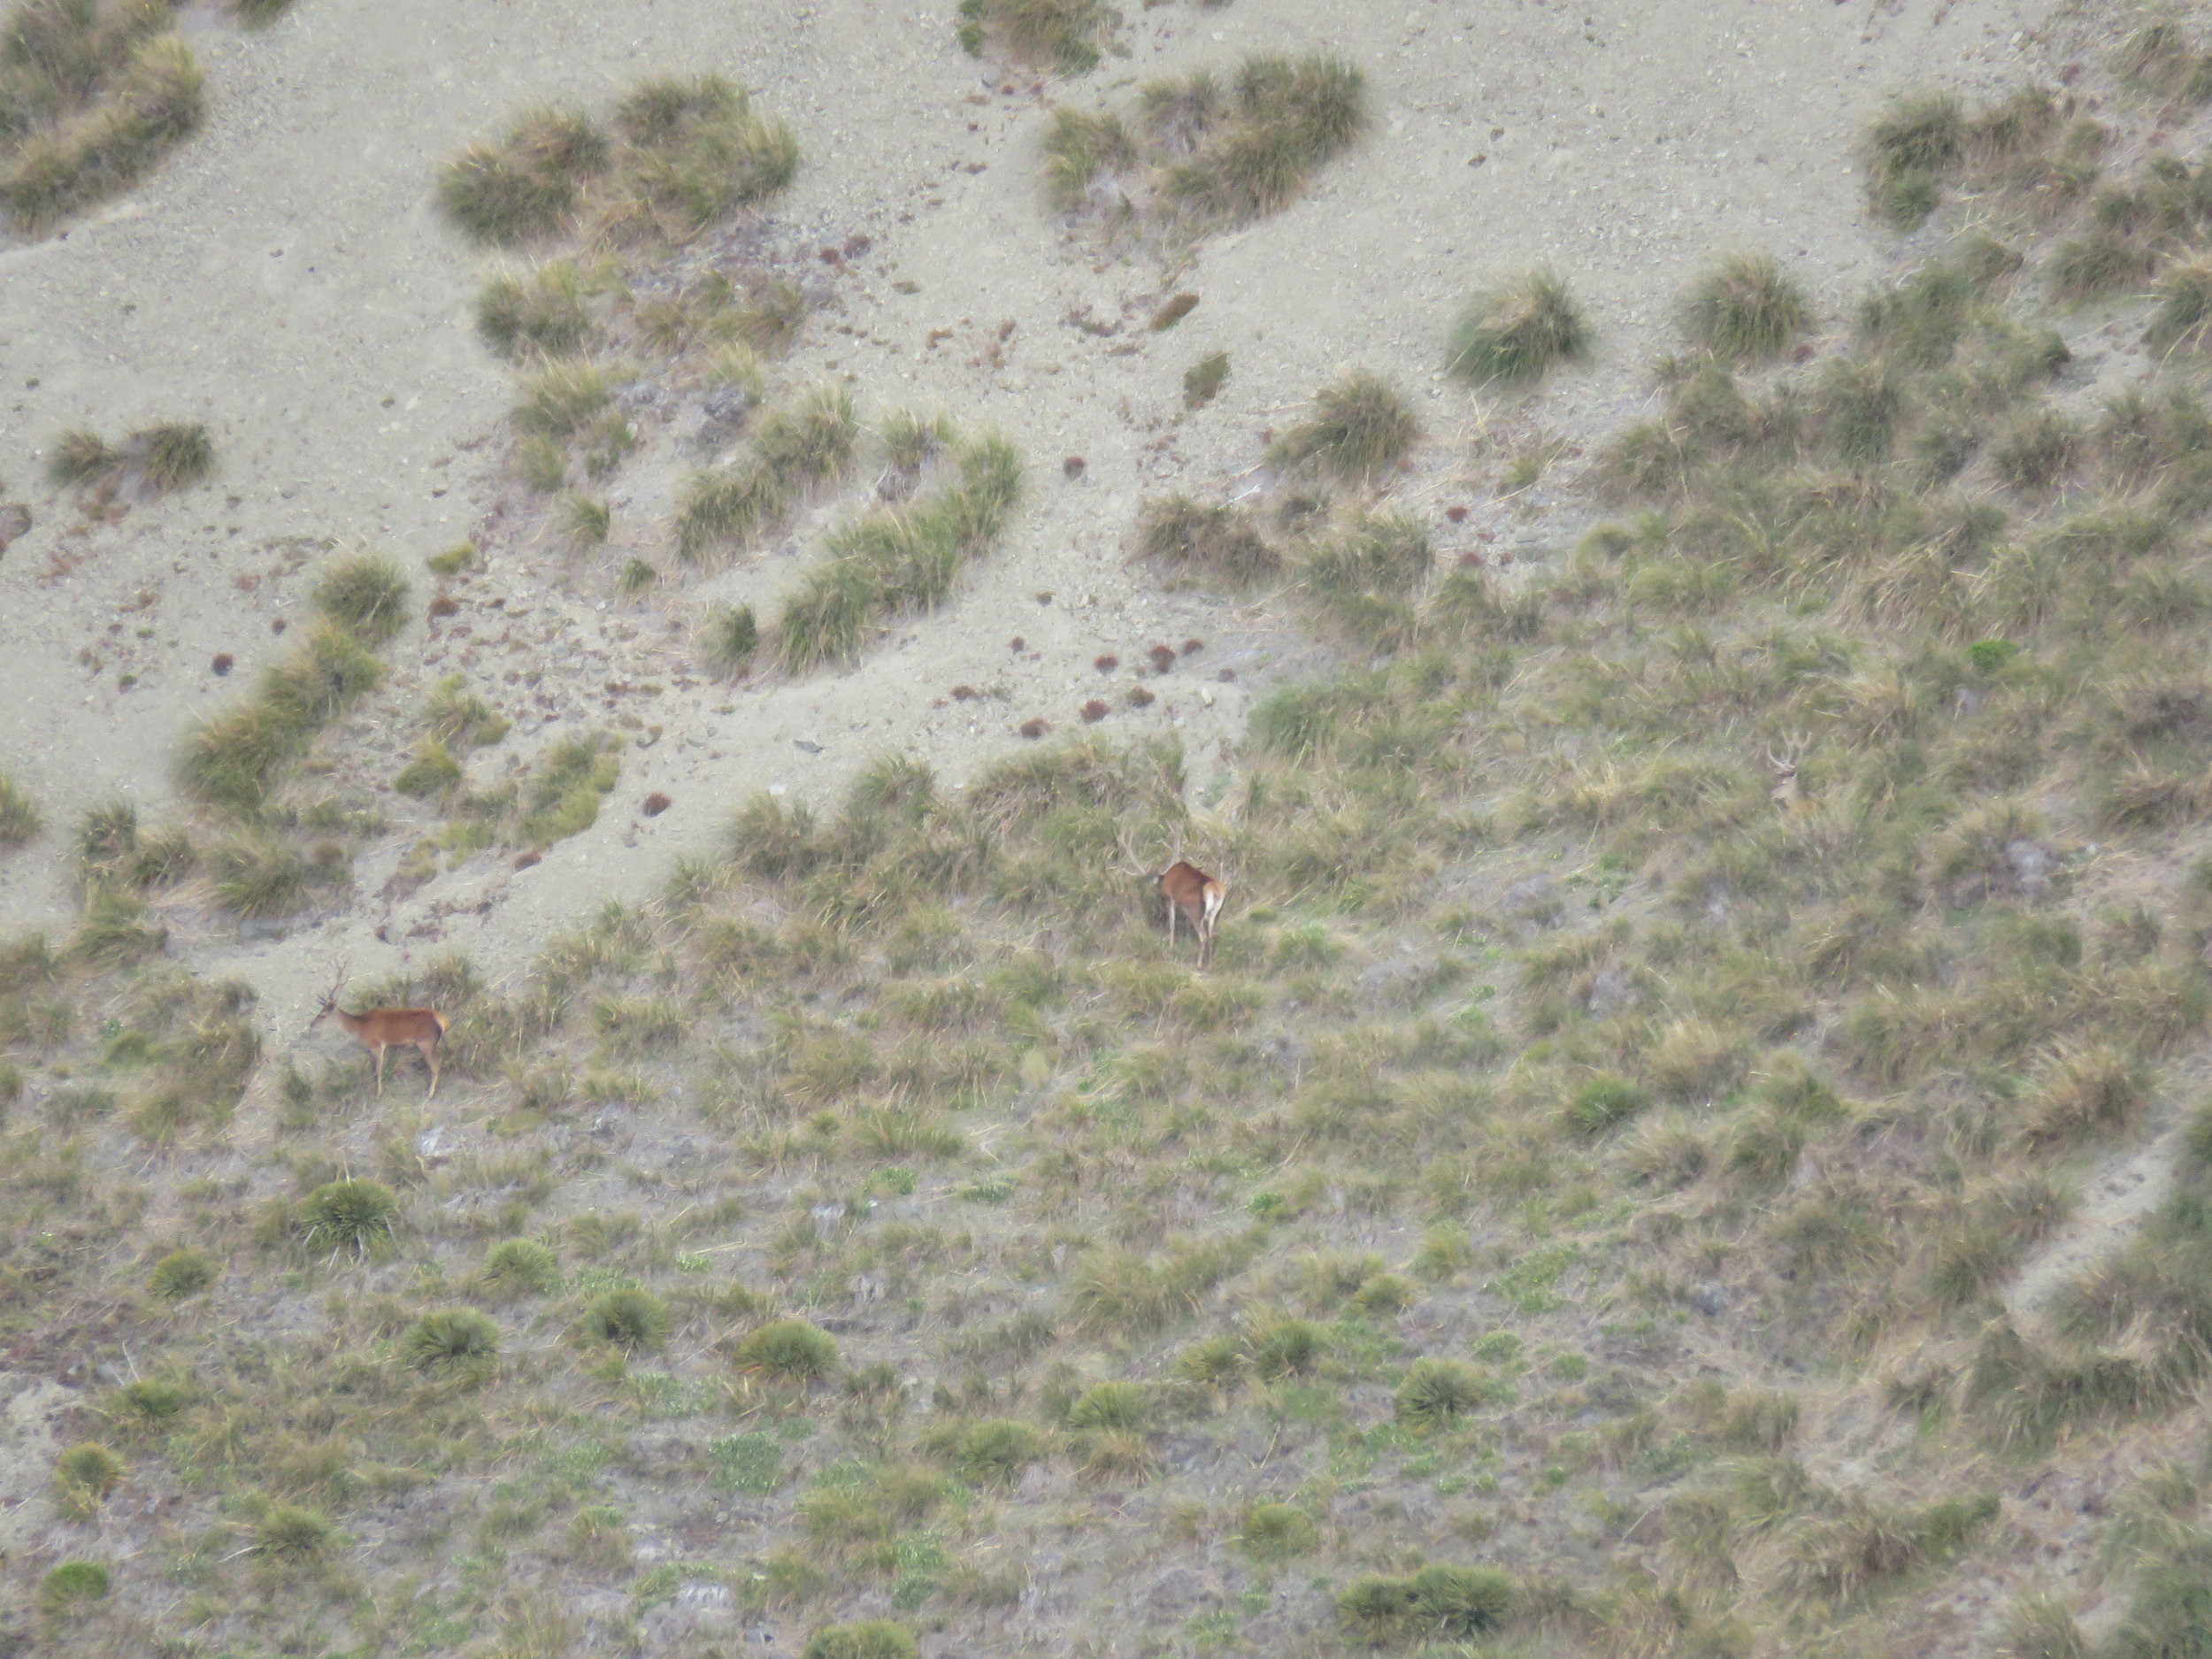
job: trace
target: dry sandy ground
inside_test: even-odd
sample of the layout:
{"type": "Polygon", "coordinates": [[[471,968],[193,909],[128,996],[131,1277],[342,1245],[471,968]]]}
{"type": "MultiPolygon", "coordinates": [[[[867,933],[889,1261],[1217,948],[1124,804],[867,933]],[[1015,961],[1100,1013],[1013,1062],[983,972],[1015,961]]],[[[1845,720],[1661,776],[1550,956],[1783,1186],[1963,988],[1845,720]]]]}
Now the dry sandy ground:
{"type": "Polygon", "coordinates": [[[1242,0],[1223,11],[1128,6],[1133,56],[1070,88],[1012,92],[951,43],[948,0],[641,0],[617,8],[571,0],[301,0],[275,28],[243,35],[211,13],[187,13],[211,81],[209,127],[139,191],[58,239],[0,250],[0,478],[38,522],[0,561],[0,760],[35,792],[53,828],[0,865],[0,924],[66,920],[66,828],[92,801],[119,794],[160,817],[170,753],[186,721],[235,689],[207,669],[217,650],[257,669],[322,546],[370,541],[414,564],[471,532],[487,545],[488,571],[464,589],[467,641],[410,628],[365,741],[396,757],[426,680],[459,665],[488,682],[526,665],[547,676],[511,744],[526,753],[552,723],[601,716],[604,679],[664,683],[659,697],[625,704],[658,740],[634,749],[602,822],[519,875],[489,856],[400,902],[374,898],[406,837],[364,862],[355,906],[281,940],[180,937],[195,965],[252,979],[281,1047],[331,956],[377,974],[459,944],[495,973],[520,967],[551,930],[609,898],[650,895],[678,850],[707,845],[732,807],[764,786],[822,804],[873,754],[911,749],[954,783],[1021,742],[1013,726],[1036,714],[1064,731],[1101,683],[1090,659],[1197,635],[1209,643],[1143,716],[1116,714],[1102,732],[1176,731],[1189,748],[1199,799],[1217,796],[1253,691],[1296,664],[1265,609],[1161,592],[1124,550],[1141,495],[1223,486],[1255,464],[1262,434],[1335,370],[1357,363],[1390,375],[1425,408],[1432,444],[1417,488],[1447,553],[1480,535],[1529,554],[1579,529],[1538,495],[1502,504],[1482,490],[1469,446],[1483,429],[1588,441],[1647,403],[1641,365],[1672,344],[1671,298],[1716,250],[1770,249],[1807,276],[1832,316],[1912,250],[1866,221],[1850,148],[1886,91],[1924,81],[1995,88],[2063,67],[2077,25],[2054,0],[1242,0]],[[805,162],[769,234],[795,257],[865,234],[873,249],[836,278],[784,379],[849,374],[864,409],[916,401],[1004,427],[1031,457],[1031,498],[1002,549],[941,613],[913,624],[851,672],[743,689],[676,682],[701,598],[772,594],[804,559],[807,537],[650,606],[616,601],[607,572],[633,550],[658,551],[677,457],[663,439],[617,480],[615,545],[587,567],[547,549],[501,458],[511,376],[474,341],[468,308],[487,262],[441,223],[428,196],[435,164],[533,98],[600,104],[642,73],[715,68],[741,81],[795,128],[805,162]],[[1091,102],[1144,74],[1322,45],[1365,67],[1378,117],[1372,137],[1297,205],[1164,268],[1154,255],[1111,256],[1045,215],[1034,162],[1050,92],[1091,102]],[[1597,360],[1523,405],[1486,408],[1437,374],[1443,328],[1471,285],[1540,261],[1568,275],[1601,334],[1597,360]],[[64,425],[120,430],[156,417],[205,419],[221,446],[216,482],[91,527],[42,484],[40,449],[64,425]],[[1181,419],[1181,373],[1214,349],[1231,353],[1232,380],[1211,408],[1181,419]],[[1141,321],[1170,288],[1202,296],[1187,322],[1156,335],[1141,321]],[[957,682],[1005,689],[1005,699],[935,706],[957,682]],[[676,805],[647,825],[634,809],[655,788],[676,805]],[[1088,334],[1065,320],[1081,310],[1122,332],[1088,334]],[[976,361],[1010,322],[1000,364],[976,361]]]}

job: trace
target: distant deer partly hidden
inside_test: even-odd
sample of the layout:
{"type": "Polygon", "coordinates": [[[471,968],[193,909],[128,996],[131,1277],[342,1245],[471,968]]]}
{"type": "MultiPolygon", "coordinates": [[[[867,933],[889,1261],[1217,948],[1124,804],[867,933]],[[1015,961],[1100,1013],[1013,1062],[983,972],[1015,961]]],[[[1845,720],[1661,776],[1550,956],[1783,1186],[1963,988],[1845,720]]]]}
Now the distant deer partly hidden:
{"type": "Polygon", "coordinates": [[[380,1007],[350,1014],[337,1006],[346,977],[342,964],[332,988],[322,997],[319,1010],[310,1022],[310,1032],[327,1015],[334,1015],[348,1033],[375,1055],[377,1094],[381,1096],[386,1054],[390,1048],[412,1046],[421,1054],[430,1071],[431,1087],[426,1099],[434,1097],[440,1077],[438,1047],[450,1023],[444,1015],[433,1009],[380,1007]]]}
{"type": "Polygon", "coordinates": [[[1175,943],[1178,915],[1187,920],[1200,944],[1199,966],[1210,966],[1217,923],[1225,900],[1226,884],[1179,857],[1164,871],[1156,873],[1144,868],[1125,838],[1122,848],[1131,859],[1133,872],[1151,882],[1166,902],[1171,947],[1175,943]]]}

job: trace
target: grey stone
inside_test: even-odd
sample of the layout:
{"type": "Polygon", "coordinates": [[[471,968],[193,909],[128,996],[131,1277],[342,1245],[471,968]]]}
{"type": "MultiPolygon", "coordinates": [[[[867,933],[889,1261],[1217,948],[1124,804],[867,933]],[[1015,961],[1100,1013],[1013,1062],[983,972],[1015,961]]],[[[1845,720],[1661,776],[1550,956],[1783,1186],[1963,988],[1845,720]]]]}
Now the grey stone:
{"type": "Polygon", "coordinates": [[[1717,1317],[1726,1310],[1729,1303],[1729,1294],[1725,1287],[1716,1283],[1700,1283],[1690,1290],[1688,1299],[1692,1307],[1699,1313],[1707,1317],[1717,1317]]]}

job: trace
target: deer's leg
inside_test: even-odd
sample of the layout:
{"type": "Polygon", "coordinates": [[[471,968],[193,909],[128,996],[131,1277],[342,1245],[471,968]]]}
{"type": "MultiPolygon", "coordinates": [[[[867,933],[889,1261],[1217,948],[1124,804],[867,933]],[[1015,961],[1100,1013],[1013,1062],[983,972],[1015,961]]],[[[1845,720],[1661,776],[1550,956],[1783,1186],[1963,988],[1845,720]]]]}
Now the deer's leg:
{"type": "Polygon", "coordinates": [[[1168,915],[1171,951],[1175,947],[1177,932],[1177,922],[1180,906],[1171,896],[1168,902],[1168,915]]]}
{"type": "Polygon", "coordinates": [[[387,1049],[387,1045],[378,1044],[375,1048],[376,1059],[375,1077],[377,1095],[380,1098],[383,1092],[383,1079],[387,1049]]]}
{"type": "Polygon", "coordinates": [[[436,1043],[417,1045],[429,1067],[431,1074],[431,1087],[426,1099],[434,1099],[438,1085],[440,1072],[436,1043]]]}

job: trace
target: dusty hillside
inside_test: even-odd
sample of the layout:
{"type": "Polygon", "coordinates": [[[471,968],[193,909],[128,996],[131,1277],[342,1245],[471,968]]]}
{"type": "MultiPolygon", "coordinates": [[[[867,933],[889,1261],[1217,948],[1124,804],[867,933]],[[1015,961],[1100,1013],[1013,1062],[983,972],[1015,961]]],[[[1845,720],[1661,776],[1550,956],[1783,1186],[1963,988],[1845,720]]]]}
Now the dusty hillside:
{"type": "Polygon", "coordinates": [[[1130,5],[1099,68],[1067,78],[962,52],[949,4],[396,6],[300,0],[264,29],[180,10],[208,78],[205,122],[140,186],[0,256],[0,494],[32,520],[0,555],[0,762],[43,824],[0,858],[3,1559],[18,1650],[202,1653],[912,1653],[2200,1654],[2204,1201],[2203,548],[2197,322],[2160,338],[2212,224],[2199,48],[2116,67],[2131,19],[2049,4],[1130,5]],[[796,141],[791,183],[672,243],[481,245],[438,205],[442,167],[540,104],[612,125],[646,77],[722,74],[796,141]],[[1040,175],[1056,109],[1129,108],[1155,78],[1317,50],[1364,75],[1366,130],[1275,210],[1183,236],[1052,212],[1040,175]],[[856,521],[891,533],[962,488],[991,433],[1022,457],[1019,503],[971,527],[942,603],[872,615],[849,658],[787,673],[792,598],[856,521]],[[1448,376],[1446,334],[1469,292],[1540,265],[1565,278],[1591,334],[1582,358],[1514,391],[1448,376]],[[702,477],[741,477],[776,419],[844,395],[857,435],[766,531],[684,555],[702,477]],[[565,256],[584,271],[588,411],[548,426],[565,358],[493,352],[478,309],[488,279],[565,256]],[[1810,309],[1733,370],[1689,349],[1681,297],[1718,256],[1770,253],[1810,309]],[[1935,211],[1870,211],[1864,135],[1900,88],[1955,89],[1976,126],[1927,165],[1935,211]],[[50,481],[58,435],[204,422],[217,471],[182,490],[50,481]],[[343,962],[360,1001],[432,1001],[453,1017],[437,1099],[402,1050],[382,1091],[317,999],[343,962]],[[1316,391],[1353,370],[1394,386],[1411,423],[1372,470],[1294,462],[1316,391]],[[1187,849],[1233,884],[1217,966],[1172,956],[1128,870],[1187,849]],[[1133,556],[1172,495],[1229,505],[1263,580],[1133,556]],[[245,791],[193,769],[225,718],[293,699],[292,751],[245,791]],[[710,657],[739,604],[769,634],[741,673],[710,657]],[[900,462],[896,409],[942,414],[953,434],[900,462]],[[1186,373],[1224,353],[1218,394],[1187,397],[1186,373]]]}

